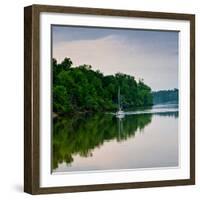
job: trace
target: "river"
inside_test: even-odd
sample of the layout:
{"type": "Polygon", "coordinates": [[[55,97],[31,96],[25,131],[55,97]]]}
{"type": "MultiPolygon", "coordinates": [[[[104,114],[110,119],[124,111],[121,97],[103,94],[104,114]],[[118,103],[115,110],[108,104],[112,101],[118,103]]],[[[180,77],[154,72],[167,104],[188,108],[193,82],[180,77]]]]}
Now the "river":
{"type": "Polygon", "coordinates": [[[174,104],[167,104],[163,105],[156,105],[150,108],[145,108],[132,111],[127,111],[123,119],[118,119],[113,113],[89,114],[66,117],[58,117],[53,120],[53,124],[52,143],[53,147],[52,156],[52,168],[53,172],[91,171],[96,170],[111,170],[126,169],[149,168],[172,167],[177,167],[179,163],[178,152],[178,105],[174,104]]]}

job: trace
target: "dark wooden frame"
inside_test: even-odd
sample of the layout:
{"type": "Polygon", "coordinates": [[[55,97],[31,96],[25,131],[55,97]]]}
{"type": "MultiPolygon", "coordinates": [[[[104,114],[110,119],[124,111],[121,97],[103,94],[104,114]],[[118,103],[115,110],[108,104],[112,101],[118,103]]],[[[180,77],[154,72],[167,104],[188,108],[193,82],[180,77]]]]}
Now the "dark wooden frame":
{"type": "Polygon", "coordinates": [[[31,194],[61,193],[66,192],[73,192],[92,191],[103,190],[136,188],[169,186],[184,185],[190,185],[195,184],[195,16],[191,14],[163,13],[159,12],[151,12],[119,10],[89,8],[71,7],[55,6],[43,5],[33,5],[24,8],[24,96],[24,171],[24,191],[31,194]],[[40,110],[39,97],[40,85],[39,81],[40,65],[39,67],[40,56],[39,49],[40,39],[39,35],[40,15],[41,12],[66,13],[87,14],[91,15],[112,16],[137,17],[148,18],[184,20],[188,20],[190,23],[190,178],[181,180],[158,181],[123,183],[77,186],[55,187],[41,188],[39,182],[40,178],[39,161],[40,154],[39,143],[40,110]]]}

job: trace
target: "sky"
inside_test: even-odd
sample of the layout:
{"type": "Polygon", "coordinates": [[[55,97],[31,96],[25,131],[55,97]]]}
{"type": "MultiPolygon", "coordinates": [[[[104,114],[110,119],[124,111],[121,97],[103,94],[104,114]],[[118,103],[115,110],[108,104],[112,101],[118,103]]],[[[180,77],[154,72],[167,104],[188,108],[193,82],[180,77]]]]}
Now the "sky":
{"type": "Polygon", "coordinates": [[[77,27],[53,25],[52,28],[52,56],[60,63],[66,56],[72,59],[74,67],[84,64],[91,65],[93,70],[100,70],[105,75],[111,75],[120,72],[134,76],[136,80],[143,79],[144,83],[150,86],[153,91],[178,88],[178,32],[172,31],[139,30],[135,29],[117,29],[105,28],[83,27],[77,27]]]}

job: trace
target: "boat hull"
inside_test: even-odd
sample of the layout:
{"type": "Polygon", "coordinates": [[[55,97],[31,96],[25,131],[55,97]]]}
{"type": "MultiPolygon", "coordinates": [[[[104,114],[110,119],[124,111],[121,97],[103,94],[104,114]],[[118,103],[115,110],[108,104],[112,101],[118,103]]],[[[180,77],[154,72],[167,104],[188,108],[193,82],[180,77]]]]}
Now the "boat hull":
{"type": "Polygon", "coordinates": [[[119,111],[117,112],[116,113],[116,117],[119,118],[124,118],[125,114],[123,111],[119,111]]]}

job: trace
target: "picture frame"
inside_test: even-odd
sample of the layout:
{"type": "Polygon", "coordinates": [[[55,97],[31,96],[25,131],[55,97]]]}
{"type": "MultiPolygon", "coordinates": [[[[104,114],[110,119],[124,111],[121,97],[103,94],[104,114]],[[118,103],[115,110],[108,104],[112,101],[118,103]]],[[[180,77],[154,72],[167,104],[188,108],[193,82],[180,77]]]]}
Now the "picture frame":
{"type": "MultiPolygon", "coordinates": [[[[155,12],[143,11],[121,10],[93,8],[70,7],[43,5],[32,5],[24,8],[24,191],[30,194],[42,194],[57,193],[78,192],[89,191],[108,190],[121,189],[142,188],[168,186],[189,185],[195,184],[195,16],[191,14],[155,12]],[[71,19],[68,15],[83,17],[96,17],[103,18],[104,22],[109,18],[117,18],[121,20],[142,19],[141,23],[146,23],[143,21],[154,20],[163,20],[167,25],[167,20],[172,21],[178,21],[186,32],[186,39],[189,45],[181,45],[182,51],[186,53],[188,57],[187,70],[189,74],[188,80],[185,80],[187,90],[181,87],[182,92],[187,95],[189,100],[180,104],[182,110],[187,103],[188,109],[188,116],[184,111],[181,118],[185,119],[188,124],[188,129],[184,130],[180,128],[182,132],[188,139],[188,150],[186,154],[188,157],[188,162],[186,165],[187,176],[178,176],[172,173],[172,178],[162,180],[162,176],[144,181],[135,181],[127,180],[123,177],[119,180],[113,178],[116,174],[109,174],[108,181],[88,184],[84,176],[82,181],[68,185],[55,183],[54,185],[41,186],[41,177],[44,175],[42,169],[45,164],[42,160],[44,157],[40,150],[44,148],[46,142],[42,139],[41,134],[44,129],[40,128],[45,123],[42,119],[41,110],[44,105],[41,101],[41,97],[44,91],[41,87],[42,81],[47,80],[40,77],[46,77],[50,75],[42,70],[42,59],[44,55],[46,60],[50,60],[51,54],[48,50],[43,56],[41,54],[43,44],[41,44],[44,38],[40,30],[48,29],[50,33],[51,20],[42,22],[41,15],[43,13],[47,15],[65,15],[71,19]],[[187,24],[187,28],[184,29],[185,24],[187,24]],[[48,26],[44,25],[48,22],[48,26]]],[[[51,45],[51,38],[47,37],[45,44],[51,45]]],[[[51,138],[51,127],[48,127],[47,133],[51,138]]],[[[99,20],[95,27],[103,27],[99,20]]],[[[48,171],[48,176],[53,176],[52,171],[48,171]]],[[[72,178],[75,179],[81,175],[78,173],[72,178]]],[[[49,99],[48,95],[42,99],[49,99]]],[[[184,67],[180,69],[184,72],[184,67]]],[[[49,123],[51,123],[51,118],[49,118],[49,123]]],[[[59,177],[55,180],[59,182],[59,177]]],[[[50,182],[48,178],[45,182],[50,182]]],[[[52,66],[46,66],[50,69],[52,66]]],[[[74,25],[72,21],[70,25],[74,25]]],[[[180,77],[181,84],[182,77],[180,77]]],[[[49,152],[47,155],[51,156],[49,152]]],[[[54,22],[60,22],[55,20],[54,22]]],[[[183,146],[181,142],[181,148],[183,146]]],[[[124,172],[128,174],[130,172],[124,172]]],[[[48,151],[51,152],[50,148],[48,151]]],[[[106,171],[101,173],[106,173],[106,171]]]]}

